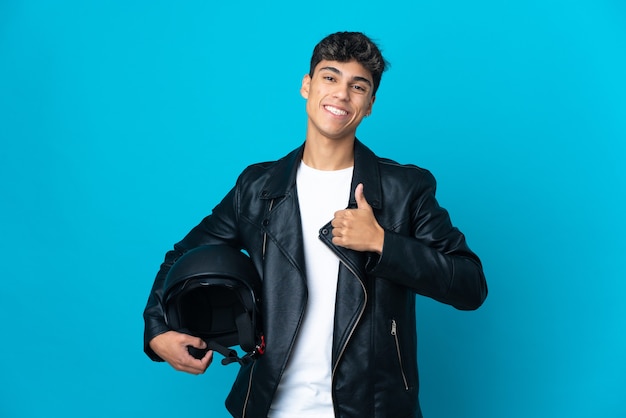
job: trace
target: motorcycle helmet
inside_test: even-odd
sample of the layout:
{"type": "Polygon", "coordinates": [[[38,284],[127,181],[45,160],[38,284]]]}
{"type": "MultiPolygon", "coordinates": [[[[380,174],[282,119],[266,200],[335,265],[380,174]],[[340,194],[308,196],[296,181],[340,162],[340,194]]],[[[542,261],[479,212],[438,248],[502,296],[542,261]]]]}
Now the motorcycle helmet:
{"type": "Polygon", "coordinates": [[[208,350],[213,350],[225,355],[222,364],[236,362],[243,364],[261,355],[264,349],[264,340],[259,328],[259,309],[261,280],[250,258],[242,252],[226,245],[206,245],[191,250],[182,255],[171,267],[165,278],[163,299],[166,323],[171,329],[201,338],[207,343],[207,349],[201,350],[188,346],[190,354],[201,359],[208,350]],[[229,348],[238,345],[247,353],[242,359],[237,355],[237,351],[229,348]]]}

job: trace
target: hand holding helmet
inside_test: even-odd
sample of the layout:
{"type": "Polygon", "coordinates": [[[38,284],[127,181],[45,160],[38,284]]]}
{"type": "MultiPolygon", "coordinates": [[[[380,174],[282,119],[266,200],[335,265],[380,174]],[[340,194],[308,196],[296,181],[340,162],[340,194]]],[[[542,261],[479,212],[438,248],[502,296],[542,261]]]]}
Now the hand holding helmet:
{"type": "Polygon", "coordinates": [[[149,344],[153,350],[176,369],[196,374],[203,373],[211,362],[214,350],[226,357],[221,361],[224,365],[236,362],[240,364],[252,361],[262,354],[265,347],[263,336],[259,328],[259,296],[261,285],[261,280],[250,258],[240,251],[225,245],[208,245],[193,249],[184,254],[172,265],[165,279],[163,300],[166,323],[172,330],[154,338],[149,344]],[[241,358],[234,349],[228,348],[239,345],[247,354],[241,358]]]}
{"type": "Polygon", "coordinates": [[[208,351],[203,357],[199,359],[191,355],[189,351],[189,347],[194,347],[200,350],[205,350],[207,345],[201,338],[196,337],[175,331],[169,331],[153,338],[150,342],[150,346],[154,351],[158,355],[175,369],[196,375],[203,374],[211,363],[213,358],[213,351],[208,351]]]}

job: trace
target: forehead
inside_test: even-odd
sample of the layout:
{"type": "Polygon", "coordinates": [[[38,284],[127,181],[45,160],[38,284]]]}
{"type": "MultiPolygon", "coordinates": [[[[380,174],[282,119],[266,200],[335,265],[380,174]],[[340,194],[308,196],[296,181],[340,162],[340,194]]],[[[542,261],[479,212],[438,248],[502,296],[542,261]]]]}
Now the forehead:
{"type": "Polygon", "coordinates": [[[337,74],[351,79],[356,78],[366,79],[371,82],[373,79],[371,72],[355,60],[343,62],[328,60],[321,60],[316,66],[314,70],[314,75],[325,70],[331,71],[337,74]]]}

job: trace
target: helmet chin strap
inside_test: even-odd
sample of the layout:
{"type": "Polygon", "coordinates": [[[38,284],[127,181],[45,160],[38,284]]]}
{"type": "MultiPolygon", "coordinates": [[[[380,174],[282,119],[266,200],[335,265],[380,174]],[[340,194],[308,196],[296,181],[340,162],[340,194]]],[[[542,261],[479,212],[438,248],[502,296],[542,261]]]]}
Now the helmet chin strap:
{"type": "Polygon", "coordinates": [[[260,337],[259,344],[255,344],[255,333],[251,322],[247,312],[242,309],[236,317],[234,322],[236,323],[240,347],[248,353],[245,356],[239,357],[236,351],[213,341],[207,342],[207,348],[216,351],[225,356],[221,362],[224,366],[235,362],[243,365],[255,359],[263,353],[265,348],[265,344],[263,336],[260,337]]]}
{"type": "Polygon", "coordinates": [[[201,349],[191,346],[187,347],[190,354],[195,358],[200,359],[204,357],[209,350],[222,354],[224,357],[221,361],[222,366],[237,362],[241,365],[247,364],[255,359],[264,352],[264,339],[261,337],[261,343],[254,348],[256,349],[242,357],[239,357],[237,351],[224,346],[224,345],[211,341],[207,342],[207,348],[201,349]]]}
{"type": "Polygon", "coordinates": [[[188,352],[195,358],[200,359],[204,357],[209,350],[217,352],[225,356],[221,361],[222,365],[227,365],[236,362],[243,365],[252,361],[262,355],[265,349],[265,343],[264,338],[261,334],[258,345],[255,342],[255,333],[248,314],[242,309],[235,319],[240,345],[243,350],[247,352],[246,356],[239,357],[237,351],[211,340],[204,340],[207,344],[207,348],[203,349],[199,349],[192,346],[188,346],[188,352]]]}
{"type": "Polygon", "coordinates": [[[227,365],[232,363],[237,362],[241,365],[243,365],[243,358],[240,358],[235,350],[224,346],[212,341],[207,344],[207,349],[215,351],[223,355],[225,357],[221,361],[221,365],[227,365]]]}
{"type": "Polygon", "coordinates": [[[197,359],[201,359],[205,356],[208,351],[213,351],[217,352],[221,354],[225,357],[222,361],[222,364],[226,365],[235,362],[241,362],[235,349],[231,349],[213,341],[207,341],[207,348],[201,349],[188,345],[187,348],[190,355],[197,359]]]}

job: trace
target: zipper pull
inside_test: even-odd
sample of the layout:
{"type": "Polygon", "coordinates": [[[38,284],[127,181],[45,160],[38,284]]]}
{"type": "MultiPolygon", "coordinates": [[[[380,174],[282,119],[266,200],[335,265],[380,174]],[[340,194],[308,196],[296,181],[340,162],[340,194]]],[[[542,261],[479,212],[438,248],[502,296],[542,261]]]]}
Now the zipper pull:
{"type": "Polygon", "coordinates": [[[394,335],[394,337],[397,333],[397,327],[395,319],[392,319],[391,326],[391,335],[394,335]]]}

